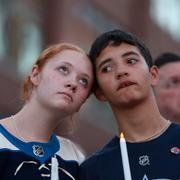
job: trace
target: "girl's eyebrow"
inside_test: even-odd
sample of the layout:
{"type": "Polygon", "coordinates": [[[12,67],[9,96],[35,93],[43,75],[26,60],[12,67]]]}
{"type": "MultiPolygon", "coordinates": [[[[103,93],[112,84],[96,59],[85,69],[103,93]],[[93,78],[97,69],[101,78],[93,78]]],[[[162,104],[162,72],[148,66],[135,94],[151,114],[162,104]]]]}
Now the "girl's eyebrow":
{"type": "Polygon", "coordinates": [[[88,74],[84,73],[82,73],[82,77],[83,76],[89,79],[90,79],[90,76],[88,74]]]}
{"type": "Polygon", "coordinates": [[[72,67],[72,64],[65,61],[62,61],[62,63],[72,67]]]}

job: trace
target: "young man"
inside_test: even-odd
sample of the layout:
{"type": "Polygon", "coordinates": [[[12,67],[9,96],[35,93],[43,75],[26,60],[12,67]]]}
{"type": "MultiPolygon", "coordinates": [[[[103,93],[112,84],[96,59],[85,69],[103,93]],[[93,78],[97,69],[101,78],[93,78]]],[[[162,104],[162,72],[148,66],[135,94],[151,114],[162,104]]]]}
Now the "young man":
{"type": "Polygon", "coordinates": [[[165,118],[169,119],[178,123],[180,123],[180,55],[174,53],[168,52],[167,52],[158,56],[155,60],[155,64],[159,69],[159,81],[156,87],[155,88],[155,94],[158,106],[161,113],[165,118]]]}
{"type": "MultiPolygon", "coordinates": [[[[153,88],[156,84],[158,80],[158,71],[156,66],[153,66],[151,55],[149,51],[142,42],[133,35],[120,30],[115,30],[104,33],[96,39],[91,48],[90,53],[90,57],[93,63],[96,76],[96,83],[94,91],[98,99],[102,101],[108,101],[116,118],[119,129],[119,133],[123,132],[127,142],[127,148],[129,159],[130,169],[131,175],[133,180],[171,179],[180,179],[180,126],[172,123],[162,117],[158,109],[153,92],[153,88]]],[[[125,179],[123,169],[119,140],[119,136],[115,136],[104,148],[85,161],[80,167],[80,180],[121,180],[125,179]]]]}

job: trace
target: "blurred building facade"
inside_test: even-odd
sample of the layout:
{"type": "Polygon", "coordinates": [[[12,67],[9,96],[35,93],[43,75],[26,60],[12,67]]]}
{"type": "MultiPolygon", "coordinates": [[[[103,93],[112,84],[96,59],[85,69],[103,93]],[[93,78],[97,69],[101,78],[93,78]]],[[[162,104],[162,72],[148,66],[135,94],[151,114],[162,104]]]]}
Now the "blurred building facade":
{"type": "MultiPolygon", "coordinates": [[[[31,65],[36,59],[41,50],[49,45],[60,42],[67,42],[74,43],[80,46],[88,52],[90,46],[93,40],[101,33],[111,29],[120,28],[134,33],[144,41],[151,51],[153,58],[163,51],[170,51],[180,53],[180,38],[177,30],[180,26],[176,20],[180,18],[180,1],[176,0],[169,1],[163,0],[156,1],[154,0],[141,0],[137,1],[131,0],[73,0],[75,1],[67,0],[16,0],[12,1],[8,0],[0,0],[0,85],[0,116],[3,117],[15,113],[23,104],[20,99],[21,83],[25,76],[30,70],[31,65]],[[168,17],[163,16],[163,12],[168,9],[168,17]],[[172,7],[177,8],[175,11],[172,7]]],[[[93,94],[78,115],[79,123],[77,130],[74,134],[69,136],[71,138],[82,146],[88,155],[95,151],[103,145],[108,140],[118,132],[114,120],[114,118],[107,104],[104,104],[96,100],[93,94]]]]}

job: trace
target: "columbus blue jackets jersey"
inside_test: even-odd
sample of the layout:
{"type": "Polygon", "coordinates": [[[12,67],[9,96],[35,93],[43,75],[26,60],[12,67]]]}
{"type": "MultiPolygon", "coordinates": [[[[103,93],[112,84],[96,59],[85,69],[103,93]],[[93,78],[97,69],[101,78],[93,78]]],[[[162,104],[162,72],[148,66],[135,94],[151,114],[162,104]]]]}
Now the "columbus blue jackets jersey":
{"type": "Polygon", "coordinates": [[[30,142],[24,142],[18,139],[7,131],[1,124],[0,126],[0,180],[51,180],[51,158],[55,156],[58,162],[58,167],[59,179],[66,180],[77,179],[78,173],[78,161],[83,161],[83,156],[80,151],[77,150],[75,146],[70,140],[63,138],[58,138],[54,133],[48,143],[30,142]]]}

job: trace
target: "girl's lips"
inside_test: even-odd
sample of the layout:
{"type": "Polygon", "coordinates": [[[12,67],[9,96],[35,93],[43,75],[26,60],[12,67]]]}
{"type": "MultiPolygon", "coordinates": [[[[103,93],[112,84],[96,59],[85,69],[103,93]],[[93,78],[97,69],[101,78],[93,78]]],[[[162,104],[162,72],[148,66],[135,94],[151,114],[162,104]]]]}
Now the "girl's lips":
{"type": "Polygon", "coordinates": [[[73,99],[71,94],[66,92],[60,92],[57,94],[61,94],[65,96],[69,99],[70,99],[71,102],[73,102],[73,99]]]}

